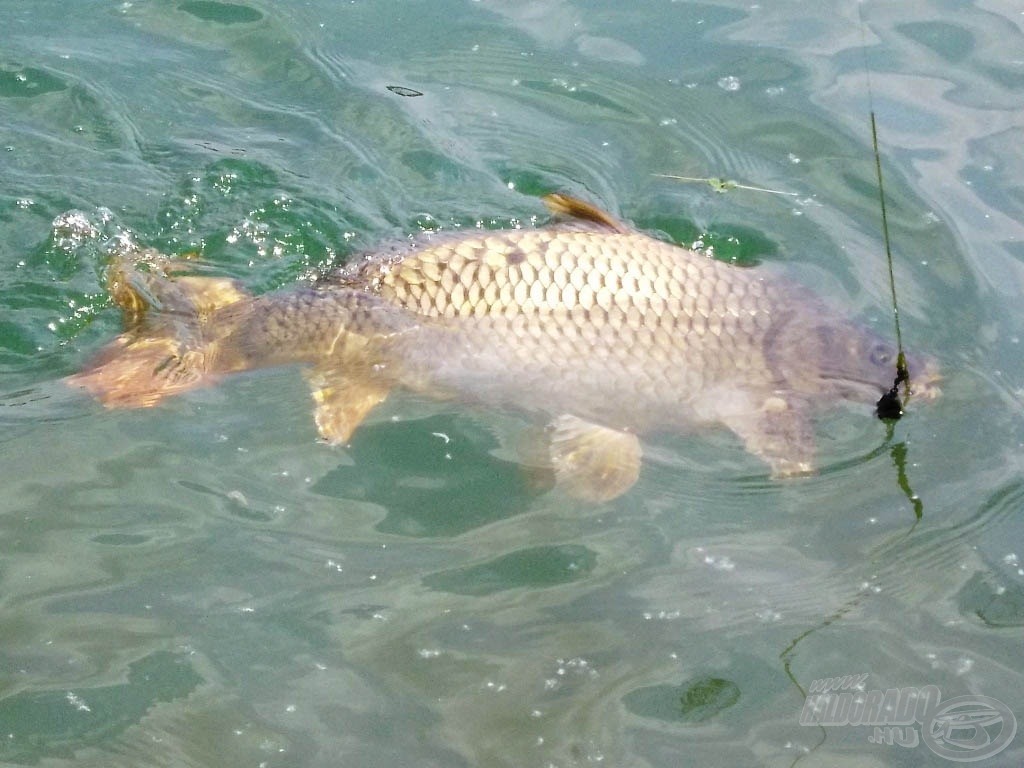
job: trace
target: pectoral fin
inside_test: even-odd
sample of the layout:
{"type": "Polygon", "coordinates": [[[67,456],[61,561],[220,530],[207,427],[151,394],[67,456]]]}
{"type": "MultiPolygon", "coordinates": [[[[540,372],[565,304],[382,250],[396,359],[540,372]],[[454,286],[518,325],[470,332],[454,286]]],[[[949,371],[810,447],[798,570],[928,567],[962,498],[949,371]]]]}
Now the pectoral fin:
{"type": "Polygon", "coordinates": [[[383,383],[349,378],[334,369],[317,368],[307,374],[314,403],[314,418],[320,436],[328,443],[337,445],[347,443],[353,433],[373,408],[385,400],[389,389],[383,383]]]}
{"type": "Polygon", "coordinates": [[[540,452],[535,448],[523,451],[524,462],[535,470],[546,471],[552,475],[557,486],[573,497],[592,502],[611,500],[625,493],[636,481],[639,475],[642,452],[639,441],[635,435],[596,425],[573,416],[566,415],[556,419],[543,431],[544,445],[540,452]]]}
{"type": "Polygon", "coordinates": [[[804,403],[772,394],[764,400],[759,410],[752,413],[735,415],[726,419],[726,423],[744,442],[747,449],[770,465],[772,477],[780,478],[812,473],[815,469],[814,462],[815,444],[812,426],[804,403]]]}

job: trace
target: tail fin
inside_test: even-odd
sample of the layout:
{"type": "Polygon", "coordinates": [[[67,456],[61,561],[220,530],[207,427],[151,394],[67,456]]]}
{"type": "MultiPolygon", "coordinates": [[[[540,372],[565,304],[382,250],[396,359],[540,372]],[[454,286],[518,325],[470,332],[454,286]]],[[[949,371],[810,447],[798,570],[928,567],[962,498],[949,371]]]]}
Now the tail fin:
{"type": "Polygon", "coordinates": [[[133,408],[154,406],[164,398],[201,385],[209,374],[217,370],[217,339],[222,333],[212,333],[208,322],[215,311],[248,298],[248,294],[234,281],[228,279],[173,275],[174,263],[153,250],[130,254],[135,258],[121,257],[108,268],[107,286],[113,300],[122,310],[126,331],[101,351],[81,372],[65,379],[69,386],[83,388],[109,408],[133,408]]]}

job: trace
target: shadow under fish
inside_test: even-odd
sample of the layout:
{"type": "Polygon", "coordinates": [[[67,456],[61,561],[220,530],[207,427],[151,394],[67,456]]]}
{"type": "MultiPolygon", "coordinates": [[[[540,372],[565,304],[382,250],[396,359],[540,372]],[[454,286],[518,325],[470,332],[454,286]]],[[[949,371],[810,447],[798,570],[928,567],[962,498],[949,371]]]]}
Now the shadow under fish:
{"type": "MultiPolygon", "coordinates": [[[[638,232],[588,203],[563,195],[548,195],[544,202],[563,220],[545,228],[429,235],[404,248],[375,254],[332,273],[317,283],[253,297],[232,279],[181,275],[182,263],[148,250],[120,257],[108,269],[108,287],[127,328],[81,372],[66,379],[112,408],[147,407],[225,374],[269,366],[301,363],[311,386],[317,430],[328,443],[346,443],[369,412],[395,390],[528,413],[540,426],[520,446],[523,465],[549,477],[569,495],[593,501],[612,499],[627,491],[638,478],[643,453],[638,434],[710,423],[725,424],[778,478],[809,473],[815,468],[814,409],[842,398],[871,403],[888,390],[897,357],[895,346],[832,309],[805,288],[758,269],[739,268],[638,232]]],[[[932,363],[913,365],[917,395],[938,395],[932,363]]]]}

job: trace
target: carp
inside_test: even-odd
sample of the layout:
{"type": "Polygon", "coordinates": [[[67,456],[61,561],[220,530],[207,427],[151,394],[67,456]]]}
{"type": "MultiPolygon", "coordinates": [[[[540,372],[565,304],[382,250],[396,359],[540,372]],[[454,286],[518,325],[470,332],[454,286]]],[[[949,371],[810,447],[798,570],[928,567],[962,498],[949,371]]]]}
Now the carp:
{"type": "MultiPolygon", "coordinates": [[[[543,429],[541,446],[522,450],[523,465],[543,468],[571,496],[598,501],[618,497],[637,481],[642,458],[641,434],[711,423],[725,425],[778,477],[811,473],[815,467],[814,410],[842,398],[869,403],[890,388],[897,356],[895,346],[833,309],[805,288],[762,269],[737,267],[637,231],[588,203],[563,195],[549,195],[544,200],[559,219],[547,227],[430,235],[345,265],[314,283],[253,297],[233,279],[181,274],[181,263],[150,251],[117,260],[108,268],[108,289],[124,316],[125,330],[81,372],[66,379],[112,408],[147,407],[225,374],[262,367],[293,364],[304,366],[312,391],[317,432],[330,444],[345,444],[370,411],[397,390],[522,414],[543,429]]],[[[919,391],[931,397],[938,391],[918,377],[919,391]]]]}

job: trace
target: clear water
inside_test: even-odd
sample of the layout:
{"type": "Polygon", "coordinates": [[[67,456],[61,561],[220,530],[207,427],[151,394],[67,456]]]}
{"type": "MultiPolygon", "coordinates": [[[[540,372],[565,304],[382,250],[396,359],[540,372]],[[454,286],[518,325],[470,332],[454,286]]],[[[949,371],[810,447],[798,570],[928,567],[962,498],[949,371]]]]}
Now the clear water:
{"type": "MultiPolygon", "coordinates": [[[[9,2],[0,3],[0,558],[0,761],[13,764],[259,766],[865,766],[950,764],[927,749],[869,743],[870,728],[800,726],[805,689],[817,678],[868,673],[867,689],[937,685],[945,696],[994,696],[1024,719],[1024,482],[1022,453],[1024,232],[1024,12],[1004,0],[791,3],[523,0],[354,0],[350,2],[9,2]],[[818,423],[824,472],[804,481],[777,483],[725,433],[663,440],[631,493],[599,507],[530,492],[500,448],[509,416],[455,412],[407,398],[388,403],[344,450],[317,444],[304,385],[296,370],[265,370],[144,412],[107,413],[59,384],[119,329],[102,289],[103,260],[117,237],[202,259],[257,291],[280,287],[318,267],[426,227],[506,226],[544,215],[535,196],[556,189],[577,193],[680,243],[703,239],[722,258],[779,265],[887,334],[890,318],[869,135],[866,63],[879,122],[905,342],[942,360],[944,398],[912,406],[890,435],[864,406],[839,406],[818,423]],[[795,195],[729,190],[655,175],[722,178],[795,195]]],[[[983,765],[1019,765],[1024,735],[983,765]]]]}

